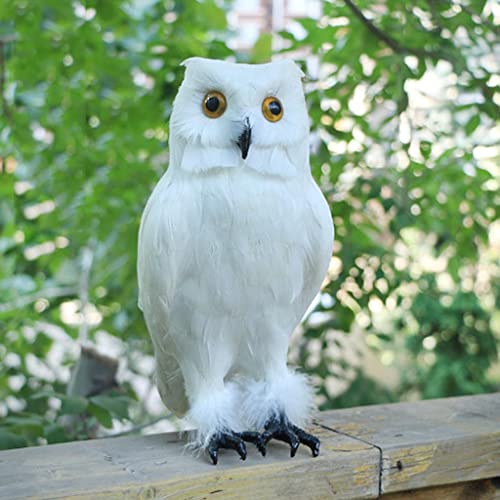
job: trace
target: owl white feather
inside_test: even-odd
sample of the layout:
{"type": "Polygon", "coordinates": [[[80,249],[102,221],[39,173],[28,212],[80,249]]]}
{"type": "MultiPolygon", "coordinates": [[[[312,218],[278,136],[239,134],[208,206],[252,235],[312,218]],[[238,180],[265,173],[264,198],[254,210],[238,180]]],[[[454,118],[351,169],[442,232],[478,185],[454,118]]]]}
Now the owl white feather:
{"type": "Polygon", "coordinates": [[[316,456],[319,451],[319,440],[299,428],[305,424],[313,407],[313,392],[305,376],[287,367],[288,340],[319,290],[329,263],[333,240],[333,225],[328,205],[310,173],[308,147],[309,127],[300,69],[289,59],[255,66],[192,57],[184,63],[187,73],[175,99],[170,124],[170,167],[154,190],[143,213],[139,236],[138,259],[139,302],[154,344],[159,392],[166,406],[178,415],[186,415],[197,426],[196,443],[207,450],[216,464],[219,448],[233,448],[245,459],[247,441],[253,442],[264,455],[267,442],[274,437],[290,444],[292,457],[301,442],[310,447],[316,456]]]}

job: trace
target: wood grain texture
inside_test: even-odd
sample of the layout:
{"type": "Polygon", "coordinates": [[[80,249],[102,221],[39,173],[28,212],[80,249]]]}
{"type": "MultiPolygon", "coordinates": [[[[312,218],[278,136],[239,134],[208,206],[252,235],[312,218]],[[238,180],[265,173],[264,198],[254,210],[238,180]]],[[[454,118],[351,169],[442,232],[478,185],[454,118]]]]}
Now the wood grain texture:
{"type": "Polygon", "coordinates": [[[136,499],[169,498],[175,499],[200,498],[224,499],[229,498],[292,498],[302,491],[303,498],[320,499],[374,498],[378,492],[379,453],[375,448],[352,438],[341,436],[322,428],[312,427],[312,431],[322,440],[321,456],[313,459],[306,449],[300,449],[295,458],[290,460],[287,446],[277,443],[269,446],[267,458],[263,458],[249,444],[249,457],[242,463],[233,452],[222,452],[217,467],[210,465],[204,457],[196,458],[184,449],[184,442],[177,440],[173,434],[106,439],[0,452],[0,498],[66,499],[111,499],[115,498],[136,499]]]}
{"type": "Polygon", "coordinates": [[[421,499],[498,499],[500,488],[500,394],[389,405],[370,406],[322,413],[311,431],[320,437],[322,444],[320,457],[313,459],[302,446],[294,459],[290,459],[287,445],[279,443],[270,444],[267,458],[262,458],[250,444],[248,461],[242,463],[233,452],[222,452],[218,467],[211,466],[203,455],[197,458],[184,449],[185,442],[175,434],[113,438],[0,452],[0,499],[139,499],[203,499],[265,499],[278,498],[327,499],[376,498],[381,492],[390,499],[408,498],[421,499]]]}
{"type": "Polygon", "coordinates": [[[500,500],[500,480],[496,481],[488,480],[481,480],[450,485],[425,488],[418,490],[413,490],[383,495],[383,500],[428,500],[432,499],[443,500],[500,500]]]}
{"type": "Polygon", "coordinates": [[[330,412],[323,415],[322,424],[328,427],[368,442],[379,448],[382,454],[382,493],[489,478],[500,476],[500,393],[485,395],[443,399],[388,405],[381,405],[330,412]]]}

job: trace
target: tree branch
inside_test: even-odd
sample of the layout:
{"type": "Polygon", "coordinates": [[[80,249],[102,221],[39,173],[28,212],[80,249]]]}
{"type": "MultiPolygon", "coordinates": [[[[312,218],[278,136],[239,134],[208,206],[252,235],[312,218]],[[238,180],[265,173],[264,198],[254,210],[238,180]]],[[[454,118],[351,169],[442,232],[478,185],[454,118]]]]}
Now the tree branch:
{"type": "Polygon", "coordinates": [[[426,0],[429,7],[432,20],[436,27],[437,34],[442,37],[442,32],[444,28],[444,27],[441,22],[440,16],[436,8],[435,1],[436,0],[426,0]]]}
{"type": "Polygon", "coordinates": [[[8,35],[0,36],[0,43],[5,44],[16,41],[17,39],[17,38],[16,34],[12,34],[8,35]]]}
{"type": "Polygon", "coordinates": [[[452,2],[458,6],[466,13],[471,17],[475,15],[476,16],[481,20],[481,23],[497,35],[500,33],[500,28],[492,23],[486,18],[479,13],[474,12],[474,11],[462,3],[457,1],[452,2]]]}
{"type": "Polygon", "coordinates": [[[7,313],[21,308],[43,298],[48,299],[75,295],[78,291],[73,287],[57,287],[44,289],[30,295],[25,295],[17,298],[12,301],[0,305],[0,313],[7,313]]]}
{"type": "Polygon", "coordinates": [[[351,11],[365,26],[372,34],[382,41],[394,51],[399,54],[410,54],[419,57],[424,57],[448,59],[445,55],[439,54],[433,51],[426,51],[428,50],[403,46],[395,39],[385,33],[372,23],[372,21],[366,17],[360,9],[350,0],[344,0],[346,5],[351,11]]]}
{"type": "Polygon", "coordinates": [[[90,275],[93,263],[94,255],[92,248],[95,245],[91,244],[91,245],[83,247],[81,251],[81,272],[79,286],[79,292],[78,294],[80,302],[80,308],[82,317],[82,321],[79,328],[78,339],[79,343],[84,343],[88,338],[89,325],[87,317],[87,307],[89,303],[89,287],[90,275]]]}
{"type": "Polygon", "coordinates": [[[12,126],[12,115],[7,102],[5,95],[6,70],[5,57],[5,46],[9,40],[13,40],[13,38],[4,37],[0,39],[0,98],[2,105],[2,110],[5,117],[9,125],[12,126]]]}
{"type": "MultiPolygon", "coordinates": [[[[403,55],[410,54],[420,58],[442,59],[448,62],[452,65],[454,71],[458,76],[462,71],[469,74],[472,78],[476,78],[473,72],[467,66],[465,61],[461,63],[460,57],[453,54],[447,54],[443,51],[435,51],[416,48],[403,46],[401,43],[382,31],[369,19],[362,12],[351,0],[343,0],[351,11],[364,25],[371,33],[388,46],[396,53],[403,55]]],[[[486,101],[492,101],[489,89],[484,84],[480,86],[481,92],[486,101]]],[[[472,15],[473,13],[467,9],[463,5],[456,3],[466,12],[472,15]]]]}

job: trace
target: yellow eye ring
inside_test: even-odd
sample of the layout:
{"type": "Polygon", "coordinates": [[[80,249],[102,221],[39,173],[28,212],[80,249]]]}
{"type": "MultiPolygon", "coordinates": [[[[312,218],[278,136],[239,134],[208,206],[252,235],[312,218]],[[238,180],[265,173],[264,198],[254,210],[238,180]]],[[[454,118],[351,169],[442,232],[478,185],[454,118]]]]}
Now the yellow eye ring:
{"type": "Polygon", "coordinates": [[[221,116],[225,111],[227,106],[226,98],[221,92],[217,91],[209,91],[205,96],[203,100],[202,107],[204,113],[207,117],[212,118],[217,118],[221,116]]]}
{"type": "Polygon", "coordinates": [[[262,112],[264,116],[267,120],[271,122],[275,122],[279,121],[282,117],[284,112],[283,107],[280,100],[273,96],[268,96],[263,100],[262,105],[262,112]]]}

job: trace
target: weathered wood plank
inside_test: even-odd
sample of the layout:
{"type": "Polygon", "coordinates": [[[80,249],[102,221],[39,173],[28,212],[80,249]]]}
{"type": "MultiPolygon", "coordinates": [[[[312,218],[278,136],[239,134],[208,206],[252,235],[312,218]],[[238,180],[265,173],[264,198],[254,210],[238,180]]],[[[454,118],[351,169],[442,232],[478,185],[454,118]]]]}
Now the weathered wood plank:
{"type": "Polygon", "coordinates": [[[382,405],[329,412],[322,415],[322,424],[330,428],[364,440],[378,447],[382,453],[382,492],[393,492],[500,476],[500,393],[486,395],[444,399],[388,405],[382,405]]]}
{"type": "Polygon", "coordinates": [[[97,499],[194,498],[285,498],[296,497],[316,499],[331,498],[341,499],[354,498],[373,498],[377,496],[380,456],[376,448],[351,438],[342,436],[320,427],[311,428],[322,440],[321,456],[313,459],[305,449],[300,449],[295,458],[290,460],[288,448],[280,443],[270,445],[267,458],[261,457],[255,449],[249,449],[249,456],[246,462],[240,462],[232,452],[223,453],[216,468],[202,458],[195,459],[188,451],[183,450],[184,443],[171,434],[105,439],[0,452],[0,499],[30,498],[34,499],[87,498],[97,499]]]}
{"type": "Polygon", "coordinates": [[[403,492],[391,498],[482,498],[497,498],[500,472],[500,394],[410,403],[372,406],[322,413],[312,431],[322,438],[321,456],[313,460],[302,447],[294,459],[289,459],[287,446],[279,443],[270,446],[268,456],[263,459],[250,445],[248,461],[242,462],[231,452],[223,453],[217,468],[210,465],[203,457],[194,458],[175,434],[105,439],[0,452],[0,499],[78,499],[213,498],[302,498],[307,499],[340,498],[376,498],[380,493],[403,492]],[[469,485],[456,483],[487,479],[469,485]]]}
{"type": "Polygon", "coordinates": [[[385,500],[428,500],[432,499],[443,500],[500,500],[500,479],[496,480],[484,480],[441,486],[388,494],[381,497],[385,500]]]}

